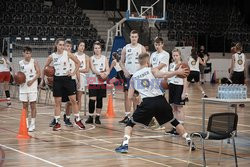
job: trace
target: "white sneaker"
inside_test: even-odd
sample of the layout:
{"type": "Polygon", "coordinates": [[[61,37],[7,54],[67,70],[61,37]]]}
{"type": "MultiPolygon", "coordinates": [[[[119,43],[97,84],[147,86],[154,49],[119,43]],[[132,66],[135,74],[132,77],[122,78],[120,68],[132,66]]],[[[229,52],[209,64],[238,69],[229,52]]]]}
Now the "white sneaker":
{"type": "Polygon", "coordinates": [[[30,124],[28,131],[31,132],[33,132],[35,129],[35,124],[30,124]]]}

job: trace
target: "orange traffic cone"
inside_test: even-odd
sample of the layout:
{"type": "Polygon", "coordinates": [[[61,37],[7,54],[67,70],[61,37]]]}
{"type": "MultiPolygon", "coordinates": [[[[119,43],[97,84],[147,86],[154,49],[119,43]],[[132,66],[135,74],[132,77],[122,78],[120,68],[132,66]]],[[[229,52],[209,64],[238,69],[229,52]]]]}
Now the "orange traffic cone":
{"type": "Polygon", "coordinates": [[[23,138],[28,139],[32,137],[28,135],[28,131],[26,121],[26,110],[24,109],[22,109],[22,112],[20,122],[19,132],[17,136],[17,138],[23,138]]]}
{"type": "Polygon", "coordinates": [[[116,116],[115,115],[113,105],[112,96],[110,93],[108,96],[108,103],[106,115],[108,118],[112,118],[116,116]]]}

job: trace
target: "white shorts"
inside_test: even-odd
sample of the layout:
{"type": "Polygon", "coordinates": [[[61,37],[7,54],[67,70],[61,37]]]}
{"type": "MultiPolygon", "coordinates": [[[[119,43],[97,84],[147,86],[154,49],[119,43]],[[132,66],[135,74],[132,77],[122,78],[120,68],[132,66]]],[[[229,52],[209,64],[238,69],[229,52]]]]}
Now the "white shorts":
{"type": "Polygon", "coordinates": [[[86,75],[80,74],[79,88],[78,86],[77,91],[85,91],[85,87],[87,86],[87,79],[86,75]]]}
{"type": "Polygon", "coordinates": [[[34,92],[30,93],[20,93],[19,96],[19,100],[23,102],[33,102],[37,100],[37,92],[34,92]]]}

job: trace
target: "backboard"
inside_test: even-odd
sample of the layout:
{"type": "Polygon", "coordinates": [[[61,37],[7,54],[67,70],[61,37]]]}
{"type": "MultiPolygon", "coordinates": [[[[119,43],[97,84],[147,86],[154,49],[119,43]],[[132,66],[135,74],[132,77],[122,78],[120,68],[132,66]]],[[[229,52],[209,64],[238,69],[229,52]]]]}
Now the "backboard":
{"type": "Polygon", "coordinates": [[[165,20],[166,6],[166,0],[152,0],[148,1],[142,0],[128,0],[128,8],[126,13],[126,17],[128,21],[145,21],[148,19],[152,19],[156,21],[163,21],[165,20]]]}

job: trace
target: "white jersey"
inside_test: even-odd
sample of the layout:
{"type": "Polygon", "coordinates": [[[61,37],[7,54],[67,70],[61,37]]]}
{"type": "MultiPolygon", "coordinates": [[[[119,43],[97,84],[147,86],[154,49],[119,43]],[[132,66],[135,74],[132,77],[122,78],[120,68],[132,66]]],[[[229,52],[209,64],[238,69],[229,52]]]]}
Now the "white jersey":
{"type": "Polygon", "coordinates": [[[117,72],[121,71],[122,70],[119,64],[119,62],[118,62],[115,60],[114,60],[116,64],[114,67],[117,72]]]}
{"type": "Polygon", "coordinates": [[[34,59],[31,58],[29,62],[27,62],[24,60],[19,61],[20,71],[24,73],[26,77],[26,81],[25,83],[20,85],[19,90],[20,93],[36,93],[37,91],[37,89],[38,83],[36,79],[33,84],[30,86],[27,85],[27,82],[31,80],[36,76],[36,72],[35,67],[34,59]]]}
{"type": "Polygon", "coordinates": [[[158,66],[162,63],[167,65],[160,70],[160,71],[165,72],[167,72],[169,67],[168,68],[169,64],[169,53],[163,50],[163,51],[159,53],[160,52],[156,52],[158,51],[152,53],[150,58],[150,62],[153,68],[158,66]]]}
{"type": "Polygon", "coordinates": [[[127,44],[125,47],[126,53],[125,62],[125,66],[126,70],[130,73],[129,74],[133,75],[139,68],[140,67],[138,59],[139,59],[139,54],[143,53],[142,52],[142,45],[138,43],[134,48],[131,44],[127,44]]]}
{"type": "Polygon", "coordinates": [[[237,72],[241,72],[244,71],[245,60],[245,56],[244,53],[235,53],[234,56],[235,61],[234,62],[234,67],[233,71],[237,72]]]}
{"type": "Polygon", "coordinates": [[[81,55],[77,52],[76,51],[75,55],[78,59],[80,61],[80,65],[79,70],[82,70],[86,68],[86,55],[84,53],[81,55]]]}
{"type": "MultiPolygon", "coordinates": [[[[75,68],[75,62],[73,60],[69,59],[70,71],[71,73],[74,72],[75,68]]],[[[70,77],[75,80],[77,79],[76,74],[73,76],[70,77]]]]}
{"type": "MultiPolygon", "coordinates": [[[[175,75],[176,76],[174,76],[170,78],[168,78],[168,82],[173,84],[176,85],[183,85],[183,78],[180,78],[175,75]]],[[[174,62],[170,64],[169,67],[169,71],[172,71],[170,72],[175,71],[176,65],[176,63],[174,62]]]]}
{"type": "Polygon", "coordinates": [[[151,70],[152,69],[148,67],[144,67],[146,68],[143,68],[134,73],[133,77],[132,75],[132,79],[134,82],[134,84],[132,85],[134,89],[138,91],[142,99],[148,97],[155,97],[161,95],[163,95],[163,93],[160,88],[160,83],[159,85],[160,80],[156,79],[152,73],[151,70]]]}
{"type": "Polygon", "coordinates": [[[196,71],[200,72],[199,65],[199,61],[198,57],[196,62],[195,59],[194,59],[190,56],[189,55],[188,61],[188,65],[190,69],[190,71],[196,71]]]}
{"type": "MultiPolygon", "coordinates": [[[[86,76],[87,77],[85,73],[80,72],[80,77],[79,81],[80,85],[78,89],[78,91],[85,91],[85,87],[87,84],[87,80],[86,76]]],[[[80,65],[79,70],[82,70],[86,68],[86,55],[84,53],[80,55],[77,51],[75,54],[75,55],[80,62],[80,65]]]]}
{"type": "Polygon", "coordinates": [[[9,72],[10,71],[8,66],[7,61],[6,59],[2,57],[0,60],[0,72],[9,72]]]}
{"type": "MultiPolygon", "coordinates": [[[[102,72],[106,70],[106,57],[103,55],[101,55],[101,56],[98,60],[94,54],[91,58],[91,60],[95,69],[99,72],[102,72]]],[[[98,82],[98,78],[97,78],[96,74],[92,73],[91,77],[96,77],[94,78],[93,78],[95,82],[91,83],[94,84],[100,84],[100,82],[98,82]]],[[[106,83],[106,82],[107,81],[103,82],[106,83]]],[[[103,84],[102,82],[101,84],[103,84]]]]}
{"type": "Polygon", "coordinates": [[[55,76],[67,76],[69,71],[70,71],[70,63],[68,55],[68,52],[67,51],[63,51],[63,53],[59,55],[60,54],[54,53],[52,55],[53,63],[55,70],[55,76]]]}

